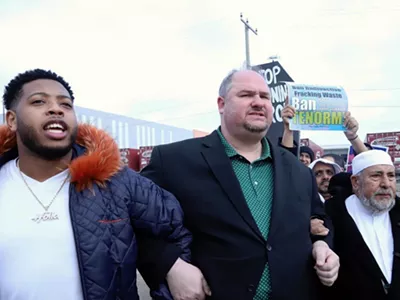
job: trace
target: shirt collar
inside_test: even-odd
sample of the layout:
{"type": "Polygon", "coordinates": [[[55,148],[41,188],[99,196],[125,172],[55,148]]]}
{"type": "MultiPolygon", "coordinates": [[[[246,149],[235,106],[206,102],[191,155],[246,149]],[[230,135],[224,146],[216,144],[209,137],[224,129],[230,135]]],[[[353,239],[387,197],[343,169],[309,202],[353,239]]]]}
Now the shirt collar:
{"type": "MultiPolygon", "coordinates": [[[[230,145],[223,135],[221,131],[221,127],[217,128],[217,132],[219,136],[224,147],[226,153],[229,158],[239,155],[237,151],[234,149],[232,145],[230,145]]],[[[270,158],[272,158],[271,154],[271,150],[267,139],[265,137],[261,140],[262,146],[262,151],[261,156],[258,160],[264,160],[270,158]]]]}

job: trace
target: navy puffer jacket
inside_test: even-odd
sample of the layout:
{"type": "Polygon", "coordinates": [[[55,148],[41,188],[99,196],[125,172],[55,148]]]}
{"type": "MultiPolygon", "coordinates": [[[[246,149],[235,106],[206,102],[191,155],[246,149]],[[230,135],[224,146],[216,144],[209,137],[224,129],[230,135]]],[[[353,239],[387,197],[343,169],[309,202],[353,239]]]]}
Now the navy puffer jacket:
{"type": "MultiPolygon", "coordinates": [[[[80,125],[77,142],[74,146],[73,160],[69,168],[71,174],[70,209],[84,297],[85,300],[132,300],[139,299],[136,284],[136,272],[138,252],[137,242],[142,236],[144,240],[154,239],[172,245],[168,251],[155,251],[158,255],[162,252],[165,257],[156,257],[155,261],[164,263],[152,265],[152,270],[144,270],[143,274],[153,274],[150,279],[145,277],[146,282],[153,288],[152,295],[155,299],[172,299],[164,280],[169,269],[179,256],[188,261],[190,257],[191,234],[183,227],[183,212],[174,196],[132,170],[121,166],[118,147],[112,138],[102,131],[88,125],[80,125]]],[[[17,156],[17,150],[15,146],[15,139],[5,126],[0,126],[0,140],[5,141],[0,147],[0,166],[17,156]]],[[[145,258],[151,261],[151,256],[145,258]]],[[[148,249],[151,254],[153,249],[148,249]]]]}

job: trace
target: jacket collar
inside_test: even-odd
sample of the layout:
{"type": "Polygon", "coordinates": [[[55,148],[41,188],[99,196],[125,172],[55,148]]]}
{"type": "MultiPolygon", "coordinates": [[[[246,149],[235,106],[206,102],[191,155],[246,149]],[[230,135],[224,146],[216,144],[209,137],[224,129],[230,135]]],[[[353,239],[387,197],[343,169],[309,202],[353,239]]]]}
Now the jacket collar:
{"type": "MultiPolygon", "coordinates": [[[[89,188],[90,189],[94,183],[104,187],[106,182],[114,175],[120,171],[122,167],[118,145],[112,137],[104,131],[87,124],[81,124],[78,128],[78,133],[76,142],[73,146],[73,156],[69,168],[71,176],[71,183],[74,183],[78,191],[89,188]]],[[[0,128],[0,140],[4,142],[0,146],[0,167],[10,160],[16,158],[18,155],[16,140],[16,134],[3,124],[0,128]]]]}

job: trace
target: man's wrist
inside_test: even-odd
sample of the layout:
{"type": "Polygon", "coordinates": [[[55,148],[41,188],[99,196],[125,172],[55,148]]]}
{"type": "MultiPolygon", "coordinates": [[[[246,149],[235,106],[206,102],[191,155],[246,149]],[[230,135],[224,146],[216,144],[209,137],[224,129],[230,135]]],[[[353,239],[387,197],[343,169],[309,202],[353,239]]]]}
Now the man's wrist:
{"type": "Polygon", "coordinates": [[[290,129],[290,125],[288,124],[284,124],[284,131],[292,133],[291,132],[293,131],[290,129]]]}
{"type": "Polygon", "coordinates": [[[168,272],[166,276],[167,281],[168,279],[171,275],[172,274],[173,274],[176,269],[179,268],[179,267],[183,261],[179,256],[172,266],[168,272]]]}
{"type": "Polygon", "coordinates": [[[325,241],[319,240],[313,243],[313,247],[325,247],[329,248],[329,246],[325,241]]]}
{"type": "Polygon", "coordinates": [[[352,142],[353,141],[357,139],[358,137],[358,135],[356,135],[352,137],[347,136],[348,141],[352,142]]]}
{"type": "Polygon", "coordinates": [[[357,138],[358,138],[358,133],[353,131],[344,131],[344,133],[347,139],[349,140],[353,140],[357,138]]]}

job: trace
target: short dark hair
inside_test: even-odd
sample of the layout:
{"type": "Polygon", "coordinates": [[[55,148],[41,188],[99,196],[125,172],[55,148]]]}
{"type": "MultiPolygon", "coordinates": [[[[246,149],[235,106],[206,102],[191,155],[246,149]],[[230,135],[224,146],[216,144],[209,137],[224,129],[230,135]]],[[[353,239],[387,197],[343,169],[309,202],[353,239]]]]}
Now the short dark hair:
{"type": "Polygon", "coordinates": [[[49,70],[48,71],[41,69],[33,69],[19,74],[11,80],[5,88],[3,96],[3,103],[4,107],[8,110],[14,106],[22,93],[22,89],[25,84],[36,80],[43,79],[47,79],[56,81],[63,85],[70,95],[72,102],[74,99],[73,92],[69,84],[60,76],[53,72],[49,70]]]}

